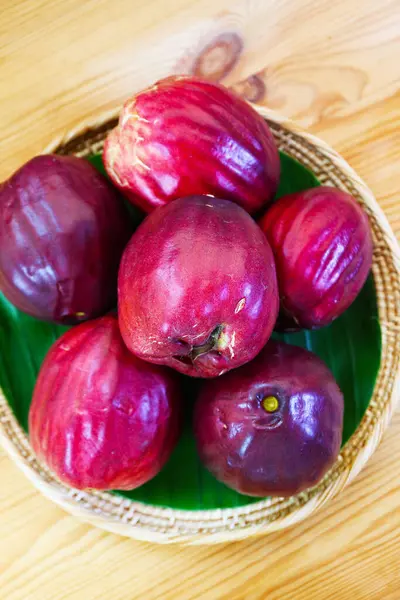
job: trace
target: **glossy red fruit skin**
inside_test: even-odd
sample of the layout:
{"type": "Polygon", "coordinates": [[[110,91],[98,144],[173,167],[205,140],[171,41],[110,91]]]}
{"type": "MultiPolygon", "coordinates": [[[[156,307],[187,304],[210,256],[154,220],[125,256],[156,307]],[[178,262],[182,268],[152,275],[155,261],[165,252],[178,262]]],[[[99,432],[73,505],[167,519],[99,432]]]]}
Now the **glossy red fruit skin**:
{"type": "Polygon", "coordinates": [[[111,180],[131,201],[147,212],[178,198],[196,194],[207,194],[235,201],[251,214],[258,211],[272,199],[278,186],[280,171],[279,154],[272,134],[265,120],[248,104],[237,95],[218,84],[192,77],[176,76],[164,79],[133,97],[123,107],[118,126],[109,135],[104,146],[103,160],[111,180]]]}
{"type": "Polygon", "coordinates": [[[124,248],[132,233],[128,213],[117,193],[100,173],[88,162],[82,158],[51,155],[42,155],[32,159],[21,168],[7,181],[0,185],[0,290],[18,309],[40,319],[72,324],[103,314],[115,305],[116,299],[118,266],[124,248]]]}
{"type": "Polygon", "coordinates": [[[166,462],[178,438],[180,427],[180,390],[176,374],[172,371],[140,361],[127,350],[120,335],[116,317],[109,315],[70,329],[52,346],[41,368],[34,392],[29,417],[30,441],[37,456],[66,484],[78,489],[112,489],[131,490],[143,484],[155,476],[166,462]]]}
{"type": "Polygon", "coordinates": [[[279,303],[273,256],[265,236],[253,219],[239,206],[229,201],[203,196],[194,196],[174,201],[149,215],[136,231],[123,254],[119,274],[118,292],[119,322],[122,335],[128,348],[142,359],[172,367],[185,374],[197,377],[215,377],[252,359],[266,343],[275,323],[279,303]]]}
{"type": "Polygon", "coordinates": [[[291,496],[318,483],[337,458],[341,445],[344,403],[342,394],[330,371],[318,357],[303,349],[271,340],[257,357],[250,363],[218,379],[205,382],[200,392],[194,411],[194,428],[199,455],[204,464],[216,478],[240,493],[253,496],[291,496]],[[279,400],[279,409],[268,414],[262,405],[262,399],[271,395],[279,400]]]}
{"type": "Polygon", "coordinates": [[[372,237],[367,215],[352,196],[338,189],[322,186],[280,198],[265,214],[259,222],[267,237],[275,257],[281,305],[281,329],[294,329],[298,327],[312,329],[326,326],[343,313],[354,301],[364,284],[371,268],[373,247],[372,237]]]}

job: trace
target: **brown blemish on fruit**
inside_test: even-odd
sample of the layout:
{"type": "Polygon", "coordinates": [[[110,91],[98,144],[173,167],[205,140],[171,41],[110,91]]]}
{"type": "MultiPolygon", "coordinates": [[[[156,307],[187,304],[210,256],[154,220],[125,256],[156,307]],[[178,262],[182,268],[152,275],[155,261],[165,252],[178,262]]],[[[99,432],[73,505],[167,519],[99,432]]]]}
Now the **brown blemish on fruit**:
{"type": "Polygon", "coordinates": [[[215,81],[219,81],[228,75],[233,69],[237,63],[243,50],[243,42],[241,37],[235,32],[221,34],[215,38],[204,47],[195,60],[191,70],[193,75],[215,81]]]}

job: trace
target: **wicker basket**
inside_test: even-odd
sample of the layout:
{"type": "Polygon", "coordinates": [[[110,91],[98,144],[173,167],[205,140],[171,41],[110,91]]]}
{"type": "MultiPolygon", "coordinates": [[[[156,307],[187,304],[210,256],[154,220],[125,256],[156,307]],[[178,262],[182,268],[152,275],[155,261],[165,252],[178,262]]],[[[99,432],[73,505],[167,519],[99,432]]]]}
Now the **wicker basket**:
{"type": "MultiPolygon", "coordinates": [[[[335,464],[319,485],[294,497],[283,499],[275,498],[232,509],[197,511],[186,511],[155,507],[104,492],[80,492],[64,486],[44,467],[38,462],[31,449],[26,435],[19,425],[3,394],[0,393],[0,441],[13,459],[39,490],[71,513],[104,529],[134,538],[156,542],[213,543],[226,541],[281,529],[304,519],[341,491],[359,472],[376,448],[391,418],[399,393],[400,327],[400,253],[398,244],[383,213],[369,189],[343,159],[321,140],[303,132],[291,123],[259,107],[258,112],[268,121],[279,147],[314,172],[323,184],[336,186],[351,193],[363,205],[369,216],[374,238],[373,274],[376,288],[378,308],[382,337],[381,363],[372,399],[359,427],[343,448],[335,464]]],[[[100,151],[107,132],[116,125],[117,119],[115,112],[92,124],[86,124],[51,144],[46,151],[83,156],[100,151]]]]}

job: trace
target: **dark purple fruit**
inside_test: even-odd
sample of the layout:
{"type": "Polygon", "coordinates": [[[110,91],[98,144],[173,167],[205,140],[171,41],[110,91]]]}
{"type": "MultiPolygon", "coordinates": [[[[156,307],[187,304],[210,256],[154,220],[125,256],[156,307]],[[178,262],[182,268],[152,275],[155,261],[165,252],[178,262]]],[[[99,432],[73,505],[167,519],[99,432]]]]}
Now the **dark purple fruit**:
{"type": "Polygon", "coordinates": [[[124,248],[132,232],[126,209],[109,183],[90,163],[81,158],[50,155],[42,155],[30,160],[7,181],[0,185],[0,290],[17,308],[37,318],[71,324],[104,314],[116,301],[118,265],[124,248]]]}
{"type": "Polygon", "coordinates": [[[198,450],[203,463],[217,479],[241,493],[254,496],[290,496],[317,484],[337,459],[341,443],[344,405],[342,394],[331,372],[319,358],[306,350],[274,341],[270,341],[258,356],[250,363],[217,379],[206,381],[201,389],[194,413],[194,427],[198,450]]]}

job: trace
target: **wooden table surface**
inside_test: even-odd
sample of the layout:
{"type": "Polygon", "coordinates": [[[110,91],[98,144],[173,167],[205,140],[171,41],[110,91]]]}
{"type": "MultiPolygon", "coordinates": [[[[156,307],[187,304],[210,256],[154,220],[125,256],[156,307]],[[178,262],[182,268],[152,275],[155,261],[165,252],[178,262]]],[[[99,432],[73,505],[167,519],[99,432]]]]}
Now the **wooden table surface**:
{"type": "MultiPolygon", "coordinates": [[[[0,181],[54,138],[85,119],[119,105],[129,94],[171,72],[191,72],[221,80],[249,98],[288,115],[334,146],[370,185],[399,237],[400,231],[400,0],[247,0],[0,0],[0,181]]],[[[156,546],[132,541],[99,531],[74,519],[39,495],[4,453],[0,450],[0,600],[147,600],[238,599],[299,600],[400,600],[400,417],[398,412],[375,455],[357,480],[323,510],[299,526],[265,537],[221,546],[203,547],[156,546]]]]}

